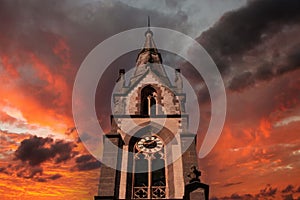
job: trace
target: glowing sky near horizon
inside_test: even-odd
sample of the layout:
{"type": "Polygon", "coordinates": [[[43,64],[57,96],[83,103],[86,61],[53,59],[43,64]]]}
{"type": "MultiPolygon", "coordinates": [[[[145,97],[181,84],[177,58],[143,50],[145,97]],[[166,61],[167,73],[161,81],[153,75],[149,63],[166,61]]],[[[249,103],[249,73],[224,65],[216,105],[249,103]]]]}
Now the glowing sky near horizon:
{"type": "MultiPolygon", "coordinates": [[[[297,3],[293,0],[283,8],[282,13],[276,10],[281,1],[260,0],[261,4],[250,1],[246,6],[246,1],[204,1],[189,0],[185,2],[176,0],[156,1],[138,1],[131,0],[110,2],[104,1],[64,1],[60,2],[46,1],[22,1],[0,1],[0,88],[1,97],[0,102],[0,199],[92,199],[97,192],[100,164],[91,157],[78,138],[72,117],[71,98],[74,78],[81,63],[90,50],[106,38],[123,30],[144,26],[147,14],[152,16],[152,24],[180,31],[197,39],[208,51],[220,66],[227,93],[227,116],[222,135],[211,153],[203,159],[199,160],[199,166],[202,171],[202,180],[211,186],[211,196],[221,200],[231,196],[241,199],[268,198],[278,199],[298,198],[300,194],[300,140],[299,136],[300,128],[300,33],[299,16],[292,8],[299,8],[297,3]],[[277,12],[264,12],[265,9],[275,10],[277,12]],[[25,154],[30,150],[32,154],[25,154]]],[[[204,99],[203,85],[198,83],[193,74],[182,64],[182,72],[199,93],[201,115],[204,124],[210,118],[210,104],[204,99]]],[[[105,90],[101,84],[101,94],[109,96],[100,103],[99,119],[108,132],[110,117],[110,104],[110,89],[105,90]]],[[[109,72],[116,78],[120,66],[112,66],[109,72]]],[[[127,69],[134,66],[134,58],[127,58],[131,63],[124,64],[127,69]]],[[[111,84],[110,80],[103,79],[103,84],[111,84]]]]}

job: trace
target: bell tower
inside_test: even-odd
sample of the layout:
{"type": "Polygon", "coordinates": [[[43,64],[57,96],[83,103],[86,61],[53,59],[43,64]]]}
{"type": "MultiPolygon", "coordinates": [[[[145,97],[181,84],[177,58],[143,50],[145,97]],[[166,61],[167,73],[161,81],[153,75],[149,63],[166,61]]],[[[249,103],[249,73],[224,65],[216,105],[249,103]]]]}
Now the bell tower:
{"type": "Polygon", "coordinates": [[[150,20],[148,16],[148,28],[145,34],[145,42],[141,50],[137,56],[134,72],[127,84],[126,82],[124,69],[120,69],[113,97],[114,106],[111,118],[111,131],[104,136],[104,150],[103,155],[104,163],[110,163],[114,168],[103,165],[101,167],[98,194],[94,199],[208,199],[208,185],[201,183],[199,177],[201,173],[197,169],[196,141],[195,138],[196,134],[188,133],[188,114],[185,110],[185,103],[186,95],[183,91],[183,82],[179,68],[175,70],[175,79],[173,83],[169,79],[162,63],[162,58],[153,40],[153,33],[150,28],[150,20]],[[113,150],[112,145],[118,146],[118,150],[113,150]]]}

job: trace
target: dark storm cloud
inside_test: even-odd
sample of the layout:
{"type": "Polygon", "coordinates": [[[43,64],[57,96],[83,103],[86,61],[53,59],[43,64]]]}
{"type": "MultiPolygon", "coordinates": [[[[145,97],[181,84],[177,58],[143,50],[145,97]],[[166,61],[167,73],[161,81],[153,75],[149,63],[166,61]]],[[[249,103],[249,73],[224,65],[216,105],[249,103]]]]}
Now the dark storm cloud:
{"type": "MultiPolygon", "coordinates": [[[[167,28],[178,27],[182,31],[186,29],[188,25],[185,19],[180,16],[175,15],[171,17],[158,12],[145,9],[140,9],[131,7],[121,2],[116,2],[112,5],[98,1],[87,2],[81,1],[47,1],[43,2],[34,0],[30,0],[25,2],[13,0],[8,1],[1,1],[0,11],[1,21],[2,22],[0,28],[6,37],[1,39],[1,42],[6,42],[8,49],[13,50],[19,46],[27,50],[36,51],[41,56],[48,56],[52,55],[51,48],[53,41],[57,39],[56,36],[65,38],[71,46],[71,50],[77,65],[82,62],[82,60],[90,50],[100,42],[110,36],[131,28],[135,28],[147,25],[147,16],[156,16],[152,19],[156,26],[163,26],[167,28]],[[11,36],[14,36],[13,41],[11,40],[11,36]],[[79,60],[76,56],[80,56],[79,60]],[[162,18],[165,20],[158,20],[162,18]]],[[[50,57],[48,61],[58,59],[50,57]]]]}
{"type": "Polygon", "coordinates": [[[256,195],[259,197],[267,198],[272,197],[274,198],[277,192],[278,188],[274,188],[270,185],[267,185],[264,189],[260,190],[260,192],[256,195]]]}
{"type": "Polygon", "coordinates": [[[241,184],[244,182],[231,182],[233,183],[228,183],[224,185],[224,187],[228,187],[241,184]]]}
{"type": "Polygon", "coordinates": [[[76,169],[79,171],[86,171],[96,169],[101,167],[101,163],[99,161],[95,160],[94,161],[90,161],[86,163],[79,163],[76,165],[76,169]]]}
{"type": "Polygon", "coordinates": [[[253,1],[250,1],[247,6],[235,11],[229,12],[222,17],[218,23],[213,27],[202,34],[200,41],[205,47],[208,46],[208,50],[215,50],[219,51],[221,55],[226,55],[239,54],[251,48],[261,42],[262,34],[270,28],[274,31],[278,31],[281,26],[287,23],[292,23],[299,22],[300,16],[300,2],[297,0],[291,0],[287,1],[283,0],[257,0],[253,1]],[[277,28],[273,29],[274,24],[277,28]]]}
{"type": "Polygon", "coordinates": [[[52,153],[49,148],[44,148],[44,145],[53,142],[53,139],[49,138],[43,138],[35,136],[32,137],[21,142],[21,144],[16,151],[15,154],[16,159],[18,159],[25,162],[28,161],[30,165],[35,166],[33,165],[38,165],[43,162],[55,156],[52,153]]]}
{"type": "MultiPolygon", "coordinates": [[[[147,18],[148,15],[152,16],[153,24],[167,28],[175,28],[180,31],[185,31],[190,26],[187,22],[187,16],[183,12],[179,15],[169,15],[153,10],[143,9],[132,7],[121,2],[79,1],[44,1],[29,0],[25,2],[16,0],[5,0],[0,2],[0,46],[5,48],[0,48],[0,56],[6,56],[14,71],[17,76],[14,82],[19,88],[27,94],[33,94],[37,104],[39,104],[46,109],[53,109],[53,113],[59,113],[65,116],[71,117],[71,97],[72,87],[76,72],[87,54],[97,45],[102,41],[111,36],[125,30],[139,27],[146,26],[147,18]]],[[[100,92],[102,106],[97,105],[97,109],[106,116],[111,113],[110,106],[110,95],[114,85],[111,84],[112,76],[117,75],[120,65],[115,65],[110,67],[104,79],[101,80],[106,87],[100,92]]],[[[122,68],[132,68],[135,64],[134,59],[127,59],[121,64],[122,68]]],[[[109,124],[109,119],[104,123],[109,124]]]]}
{"type": "Polygon", "coordinates": [[[56,162],[54,163],[59,163],[64,162],[70,159],[75,156],[78,152],[74,151],[73,150],[74,144],[69,142],[65,142],[61,140],[62,141],[58,141],[54,143],[56,144],[51,145],[51,150],[57,155],[54,160],[56,162]]]}
{"type": "MultiPolygon", "coordinates": [[[[241,194],[235,193],[229,196],[219,197],[213,197],[209,199],[211,200],[254,200],[273,199],[277,199],[278,197],[278,195],[276,196],[278,189],[279,188],[272,188],[271,185],[267,185],[264,189],[260,190],[260,192],[256,194],[252,195],[253,194],[241,194]]],[[[283,193],[289,193],[291,194],[287,194],[281,195],[282,199],[286,200],[290,200],[294,199],[293,196],[294,193],[296,193],[296,191],[293,191],[294,186],[288,185],[282,192],[283,193]],[[283,192],[285,190],[287,191],[283,192]]]]}
{"type": "Polygon", "coordinates": [[[298,44],[294,46],[291,50],[289,54],[289,59],[290,63],[289,64],[293,66],[299,66],[300,64],[300,44],[298,44]]]}
{"type": "Polygon", "coordinates": [[[25,165],[19,164],[21,165],[11,165],[6,168],[6,172],[10,175],[14,174],[14,171],[18,177],[26,179],[30,179],[34,181],[41,182],[46,182],[50,180],[56,180],[62,177],[62,175],[60,174],[49,175],[45,173],[43,167],[39,166],[33,166],[25,165]]]}
{"type": "Polygon", "coordinates": [[[15,158],[24,162],[28,162],[29,165],[34,166],[39,165],[44,162],[53,159],[55,163],[60,163],[68,160],[72,158],[77,153],[73,151],[74,144],[70,142],[66,142],[61,140],[55,141],[51,138],[45,138],[34,136],[33,136],[28,139],[23,140],[18,148],[15,153],[15,158]]]}
{"type": "Polygon", "coordinates": [[[15,157],[13,162],[9,165],[0,167],[0,173],[11,175],[15,175],[21,178],[30,179],[34,181],[41,182],[53,181],[58,179],[62,177],[62,175],[58,173],[54,174],[47,174],[47,166],[50,165],[57,167],[62,163],[66,164],[70,163],[75,162],[74,167],[70,166],[69,171],[86,171],[96,169],[100,167],[100,162],[95,159],[92,155],[86,154],[77,156],[76,146],[75,142],[70,142],[62,140],[55,140],[49,137],[44,138],[35,136],[31,136],[22,141],[17,149],[14,154],[15,157]]]}
{"type": "Polygon", "coordinates": [[[300,44],[297,44],[293,46],[288,53],[287,58],[287,63],[283,66],[277,69],[276,73],[280,75],[290,71],[292,71],[300,68],[300,44]]]}
{"type": "Polygon", "coordinates": [[[0,173],[3,173],[10,176],[11,174],[12,176],[12,173],[10,169],[11,166],[6,166],[8,167],[1,167],[0,169],[0,173]]]}
{"type": "Polygon", "coordinates": [[[43,178],[37,178],[36,181],[39,182],[47,182],[47,179],[43,178]]]}
{"type": "Polygon", "coordinates": [[[236,76],[231,80],[229,88],[232,90],[239,91],[240,91],[245,88],[254,84],[255,81],[254,80],[251,72],[245,72],[240,75],[236,76]]]}
{"type": "Polygon", "coordinates": [[[230,196],[220,197],[213,197],[209,199],[211,200],[258,200],[258,198],[250,194],[248,194],[240,195],[235,193],[230,196]]]}
{"type": "Polygon", "coordinates": [[[264,63],[259,67],[258,68],[254,76],[254,79],[262,81],[264,80],[266,80],[264,81],[269,80],[274,76],[274,72],[272,70],[272,63],[264,63]]]}
{"type": "Polygon", "coordinates": [[[77,157],[75,161],[77,162],[75,163],[80,163],[87,162],[93,159],[93,156],[91,155],[82,155],[79,157],[77,157]]]}
{"type": "Polygon", "coordinates": [[[60,174],[55,174],[51,176],[50,175],[49,179],[54,180],[61,178],[63,176],[60,174]]]}
{"type": "Polygon", "coordinates": [[[41,107],[46,107],[47,109],[60,110],[59,112],[63,114],[70,114],[70,103],[66,103],[66,98],[62,96],[68,96],[69,89],[60,84],[55,90],[53,87],[60,81],[71,85],[71,78],[75,71],[69,68],[67,71],[64,65],[70,65],[67,60],[68,58],[67,47],[60,49],[60,44],[65,41],[65,37],[64,32],[67,31],[72,23],[65,17],[60,8],[55,1],[26,1],[12,1],[0,1],[0,46],[5,48],[0,48],[0,53],[1,59],[7,57],[7,62],[12,66],[11,68],[15,71],[17,75],[14,80],[14,85],[18,85],[21,91],[26,91],[25,94],[32,94],[36,101],[40,103],[41,107]],[[64,81],[58,79],[60,77],[67,77],[64,81]],[[49,90],[44,88],[53,88],[49,90]],[[64,22],[66,26],[62,26],[64,22]]]}
{"type": "Polygon", "coordinates": [[[101,163],[97,160],[91,155],[82,155],[79,157],[77,157],[75,161],[76,161],[76,165],[75,165],[74,169],[80,171],[84,171],[96,169],[101,167],[101,163]]]}
{"type": "Polygon", "coordinates": [[[75,165],[69,168],[70,171],[86,171],[96,169],[100,167],[101,163],[95,159],[92,155],[86,154],[75,157],[79,153],[75,149],[76,146],[74,142],[69,142],[61,140],[55,140],[49,137],[46,138],[34,136],[30,136],[30,138],[24,139],[14,154],[15,156],[14,162],[6,166],[0,167],[0,172],[9,175],[15,175],[21,178],[30,179],[34,181],[41,182],[53,181],[58,179],[62,177],[62,175],[58,173],[56,174],[47,174],[45,166],[52,163],[52,166],[60,166],[57,164],[75,161],[75,165]],[[47,165],[42,165],[46,162],[48,162],[47,165]]]}
{"type": "Polygon", "coordinates": [[[56,56],[52,50],[54,44],[57,39],[65,37],[66,32],[73,26],[76,25],[70,21],[62,10],[66,3],[57,1],[47,1],[43,2],[37,1],[27,1],[26,3],[21,1],[1,1],[1,18],[2,22],[0,27],[2,31],[0,32],[7,37],[2,37],[1,42],[7,45],[7,48],[1,50],[9,52],[16,50],[21,51],[19,50],[29,51],[38,54],[38,56],[47,62],[49,68],[57,68],[61,67],[59,57],[56,56]]]}
{"type": "Polygon", "coordinates": [[[43,168],[39,166],[29,167],[31,168],[24,167],[22,166],[21,170],[17,172],[17,176],[20,177],[27,178],[25,179],[30,179],[34,178],[39,175],[40,177],[43,173],[43,168]]]}
{"type": "Polygon", "coordinates": [[[76,127],[72,127],[68,128],[65,132],[66,135],[69,135],[75,132],[76,131],[76,127]]]}
{"type": "Polygon", "coordinates": [[[292,200],[294,199],[294,195],[295,193],[299,193],[300,192],[300,188],[299,186],[297,190],[295,186],[290,184],[291,185],[289,185],[281,191],[282,195],[282,198],[285,200],[292,200]]]}
{"type": "Polygon", "coordinates": [[[268,81],[275,77],[300,68],[300,41],[296,38],[300,33],[300,27],[298,27],[300,20],[300,1],[296,0],[285,1],[285,0],[256,0],[249,1],[247,5],[237,10],[226,13],[216,24],[201,34],[197,41],[204,46],[215,62],[223,76],[225,83],[230,91],[241,91],[246,88],[252,86],[259,81],[268,81]]]}
{"type": "Polygon", "coordinates": [[[293,192],[294,186],[292,185],[288,185],[288,186],[280,192],[285,193],[293,192]]]}

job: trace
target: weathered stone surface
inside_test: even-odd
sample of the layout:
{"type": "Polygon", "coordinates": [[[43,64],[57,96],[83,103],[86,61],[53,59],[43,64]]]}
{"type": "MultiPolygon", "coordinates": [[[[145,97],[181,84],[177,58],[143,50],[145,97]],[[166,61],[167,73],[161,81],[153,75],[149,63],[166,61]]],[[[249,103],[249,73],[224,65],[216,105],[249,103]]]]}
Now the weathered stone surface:
{"type": "Polygon", "coordinates": [[[183,166],[184,176],[184,180],[185,184],[187,184],[189,183],[189,179],[187,175],[190,171],[190,170],[193,165],[197,165],[197,158],[195,144],[195,138],[192,136],[194,135],[192,135],[185,137],[181,137],[182,146],[182,150],[186,149],[186,151],[182,154],[183,166]]]}
{"type": "Polygon", "coordinates": [[[116,177],[118,175],[118,171],[115,170],[117,166],[118,162],[118,152],[114,146],[120,146],[120,139],[121,137],[117,134],[112,134],[110,135],[108,134],[104,141],[104,145],[103,162],[107,164],[109,164],[109,166],[107,166],[103,164],[101,167],[100,171],[100,175],[98,191],[99,196],[114,196],[115,194],[115,189],[118,184],[119,183],[115,183],[116,177]],[[114,168],[108,167],[110,166],[115,166],[114,168]]]}
{"type": "MultiPolygon", "coordinates": [[[[180,73],[180,70],[176,70],[175,86],[172,84],[163,68],[161,56],[155,46],[152,36],[153,34],[149,27],[145,34],[146,38],[144,47],[138,55],[135,71],[127,86],[124,77],[124,70],[120,70],[120,76],[117,83],[117,92],[113,94],[114,108],[112,118],[112,126],[111,133],[118,133],[116,134],[108,134],[104,144],[104,153],[103,162],[115,168],[102,165],[101,169],[99,189],[99,195],[94,199],[132,199],[133,188],[137,166],[136,157],[143,153],[147,161],[149,170],[152,164],[153,155],[145,154],[146,150],[142,150],[134,147],[141,137],[152,135],[160,139],[163,148],[160,148],[161,159],[165,162],[165,174],[160,176],[164,182],[160,182],[159,189],[167,199],[184,199],[200,200],[204,198],[202,186],[208,189],[207,185],[200,183],[189,183],[190,179],[187,176],[191,169],[191,165],[197,165],[197,158],[195,144],[194,135],[188,133],[188,116],[185,112],[186,95],[183,91],[183,85],[180,73]],[[117,150],[114,146],[119,146],[124,151],[117,150]],[[122,172],[115,170],[117,166],[122,169],[122,172]],[[138,154],[132,155],[133,152],[138,154]]],[[[142,187],[146,187],[150,192],[153,188],[153,185],[146,184],[152,182],[153,174],[150,170],[146,176],[148,182],[144,182],[142,187]]],[[[147,197],[156,195],[149,192],[147,197]]],[[[151,142],[148,138],[143,144],[151,142]]],[[[139,192],[141,188],[135,185],[139,192]]],[[[142,188],[142,196],[144,193],[144,188],[142,188]]],[[[154,153],[148,149],[150,153],[154,153]]]]}

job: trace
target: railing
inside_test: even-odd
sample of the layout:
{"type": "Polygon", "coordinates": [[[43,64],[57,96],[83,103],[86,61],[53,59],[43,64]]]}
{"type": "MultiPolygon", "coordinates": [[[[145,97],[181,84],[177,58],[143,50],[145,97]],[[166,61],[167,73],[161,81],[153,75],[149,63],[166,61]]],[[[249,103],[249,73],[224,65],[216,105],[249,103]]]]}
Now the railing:
{"type": "Polygon", "coordinates": [[[147,187],[134,187],[133,192],[133,198],[136,199],[157,199],[166,198],[166,186],[153,186],[150,188],[146,186],[147,187]],[[150,189],[150,193],[149,195],[149,191],[150,189]]]}
{"type": "Polygon", "coordinates": [[[148,187],[134,187],[133,192],[133,198],[136,199],[148,199],[148,187]]]}
{"type": "Polygon", "coordinates": [[[152,186],[151,189],[151,195],[152,199],[165,198],[166,198],[166,187],[164,186],[152,186]]]}

